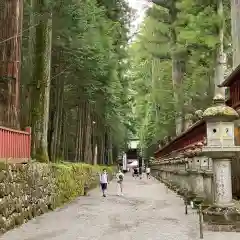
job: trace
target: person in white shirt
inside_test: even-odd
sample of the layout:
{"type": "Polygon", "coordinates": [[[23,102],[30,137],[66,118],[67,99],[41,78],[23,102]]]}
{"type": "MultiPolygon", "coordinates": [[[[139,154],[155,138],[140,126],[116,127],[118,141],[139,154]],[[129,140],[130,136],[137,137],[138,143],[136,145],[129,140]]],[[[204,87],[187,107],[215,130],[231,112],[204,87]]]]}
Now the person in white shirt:
{"type": "Polygon", "coordinates": [[[106,169],[103,169],[103,171],[100,175],[100,183],[103,195],[103,197],[106,197],[106,192],[108,184],[108,175],[106,169]]]}
{"type": "Polygon", "coordinates": [[[117,185],[118,189],[118,195],[123,195],[123,183],[124,175],[121,171],[120,169],[116,175],[117,183],[118,187],[117,185]],[[120,189],[120,194],[119,192],[120,189]]]}
{"type": "Polygon", "coordinates": [[[148,166],[146,169],[147,178],[149,179],[150,177],[150,168],[148,166]]]}

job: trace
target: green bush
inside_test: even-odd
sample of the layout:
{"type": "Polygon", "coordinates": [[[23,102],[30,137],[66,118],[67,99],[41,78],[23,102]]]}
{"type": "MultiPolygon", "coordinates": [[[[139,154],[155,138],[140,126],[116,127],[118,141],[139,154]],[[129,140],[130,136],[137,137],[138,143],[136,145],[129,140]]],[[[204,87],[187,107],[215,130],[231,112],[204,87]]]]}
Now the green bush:
{"type": "Polygon", "coordinates": [[[59,206],[72,200],[79,196],[84,196],[84,189],[87,188],[88,190],[96,187],[99,183],[99,172],[106,168],[109,174],[110,178],[112,178],[114,169],[113,167],[109,167],[96,165],[83,164],[75,163],[63,163],[57,164],[52,165],[54,170],[56,191],[56,197],[55,195],[56,202],[56,206],[59,206]]]}

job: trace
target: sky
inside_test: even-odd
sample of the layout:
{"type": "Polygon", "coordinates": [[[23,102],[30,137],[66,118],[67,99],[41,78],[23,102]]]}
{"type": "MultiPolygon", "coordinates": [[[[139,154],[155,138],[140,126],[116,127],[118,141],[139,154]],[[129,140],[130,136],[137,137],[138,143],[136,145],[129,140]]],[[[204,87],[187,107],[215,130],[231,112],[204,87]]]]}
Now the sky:
{"type": "Polygon", "coordinates": [[[132,23],[131,31],[132,33],[136,32],[139,26],[143,20],[144,19],[145,11],[148,5],[150,4],[145,0],[128,0],[130,7],[136,10],[136,15],[134,21],[132,23]]]}

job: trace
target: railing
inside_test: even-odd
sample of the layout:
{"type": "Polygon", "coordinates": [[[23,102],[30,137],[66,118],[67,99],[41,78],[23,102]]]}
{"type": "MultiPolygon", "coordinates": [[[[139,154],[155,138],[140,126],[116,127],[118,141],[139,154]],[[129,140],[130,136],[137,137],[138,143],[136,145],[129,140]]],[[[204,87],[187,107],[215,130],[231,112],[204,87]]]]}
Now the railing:
{"type": "Polygon", "coordinates": [[[25,131],[21,131],[3,127],[0,127],[0,161],[2,161],[10,163],[25,163],[29,161],[31,157],[31,129],[29,126],[25,131]]]}
{"type": "Polygon", "coordinates": [[[183,132],[180,136],[178,136],[169,143],[162,148],[155,152],[155,157],[158,158],[170,154],[170,153],[186,147],[193,144],[204,140],[204,138],[206,135],[206,125],[205,121],[201,120],[200,120],[190,127],[187,131],[183,132]]]}

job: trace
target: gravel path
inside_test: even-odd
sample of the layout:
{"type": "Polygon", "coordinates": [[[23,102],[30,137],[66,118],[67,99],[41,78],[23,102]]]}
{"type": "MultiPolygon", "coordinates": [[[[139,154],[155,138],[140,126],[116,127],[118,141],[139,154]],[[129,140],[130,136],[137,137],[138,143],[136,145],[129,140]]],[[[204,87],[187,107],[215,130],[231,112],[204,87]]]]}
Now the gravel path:
{"type": "MultiPolygon", "coordinates": [[[[165,186],[154,179],[133,180],[130,176],[126,176],[124,181],[125,195],[120,197],[116,195],[116,182],[110,183],[108,194],[106,198],[101,197],[99,189],[93,190],[88,197],[82,197],[60,209],[48,213],[30,221],[19,228],[11,231],[0,237],[0,240],[195,240],[199,239],[198,221],[198,217],[196,213],[191,210],[189,215],[184,215],[184,208],[183,201],[173,193],[169,191],[167,192],[165,186]]],[[[204,240],[240,240],[240,233],[224,233],[204,232],[204,240]]]]}

